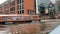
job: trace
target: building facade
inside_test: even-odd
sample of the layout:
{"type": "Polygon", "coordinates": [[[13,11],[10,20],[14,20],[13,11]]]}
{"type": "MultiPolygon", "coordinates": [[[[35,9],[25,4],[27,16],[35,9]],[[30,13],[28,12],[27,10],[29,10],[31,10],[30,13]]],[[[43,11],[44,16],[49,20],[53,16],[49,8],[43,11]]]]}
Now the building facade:
{"type": "Polygon", "coordinates": [[[36,13],[36,2],[35,4],[36,0],[8,0],[6,1],[0,5],[0,14],[31,14],[36,13]]]}
{"type": "Polygon", "coordinates": [[[5,3],[0,4],[0,22],[12,22],[17,21],[15,22],[19,21],[23,21],[21,22],[27,21],[40,20],[42,18],[38,17],[40,16],[36,14],[36,7],[37,9],[36,4],[36,0],[8,0],[4,2],[5,3]]]}
{"type": "Polygon", "coordinates": [[[57,11],[57,14],[60,14],[60,0],[56,0],[56,5],[57,9],[56,7],[57,11]]]}

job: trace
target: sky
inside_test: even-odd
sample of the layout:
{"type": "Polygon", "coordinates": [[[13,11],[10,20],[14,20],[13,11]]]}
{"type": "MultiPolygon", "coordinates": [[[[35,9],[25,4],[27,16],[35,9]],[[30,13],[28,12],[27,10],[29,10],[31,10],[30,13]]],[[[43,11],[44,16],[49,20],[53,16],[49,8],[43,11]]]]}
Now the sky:
{"type": "Polygon", "coordinates": [[[0,0],[0,4],[6,1],[7,0],[0,0]]]}
{"type": "MultiPolygon", "coordinates": [[[[7,0],[0,0],[0,4],[6,1],[7,0]]],[[[39,3],[43,1],[49,1],[47,0],[38,0],[39,3]]],[[[56,1],[52,0],[50,1],[54,2],[56,1]]]]}
{"type": "Polygon", "coordinates": [[[55,3],[55,0],[49,0],[53,3],[55,3]]]}
{"type": "Polygon", "coordinates": [[[55,3],[55,0],[38,0],[39,4],[43,2],[47,2],[52,1],[50,2],[55,3]]]}

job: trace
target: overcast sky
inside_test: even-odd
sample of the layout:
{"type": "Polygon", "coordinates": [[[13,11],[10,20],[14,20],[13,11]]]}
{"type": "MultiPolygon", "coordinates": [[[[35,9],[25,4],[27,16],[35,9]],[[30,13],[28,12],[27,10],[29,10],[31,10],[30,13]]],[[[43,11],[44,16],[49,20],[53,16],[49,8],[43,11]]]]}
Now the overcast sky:
{"type": "Polygon", "coordinates": [[[7,0],[0,0],[0,4],[6,1],[7,0]]]}
{"type": "MultiPolygon", "coordinates": [[[[6,1],[7,0],[0,0],[0,4],[6,1]]],[[[43,1],[46,1],[44,0],[38,0],[39,3],[43,1]]],[[[50,1],[54,2],[56,1],[52,0],[50,1]]],[[[47,1],[48,1],[49,0],[47,0],[47,1]]]]}

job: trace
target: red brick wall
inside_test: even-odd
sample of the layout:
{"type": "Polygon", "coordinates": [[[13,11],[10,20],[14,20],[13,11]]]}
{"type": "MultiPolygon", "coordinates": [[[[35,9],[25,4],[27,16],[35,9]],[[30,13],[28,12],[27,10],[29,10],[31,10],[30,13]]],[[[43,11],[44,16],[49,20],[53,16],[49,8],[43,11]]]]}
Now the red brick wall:
{"type": "Polygon", "coordinates": [[[0,15],[2,12],[2,8],[0,6],[0,15]]]}
{"type": "Polygon", "coordinates": [[[4,4],[4,15],[6,11],[6,6],[4,4]]]}
{"type": "MultiPolygon", "coordinates": [[[[24,0],[24,14],[27,14],[27,9],[35,11],[34,10],[34,0],[24,0]]],[[[19,13],[18,12],[18,7],[17,0],[15,0],[15,14],[19,13]]],[[[8,3],[8,9],[10,15],[10,3],[8,3]]],[[[4,12],[6,8],[4,5],[4,12]]]]}
{"type": "Polygon", "coordinates": [[[19,13],[18,12],[18,7],[17,0],[15,0],[15,14],[19,13]]]}
{"type": "Polygon", "coordinates": [[[8,3],[8,9],[10,15],[10,3],[8,3]]]}
{"type": "Polygon", "coordinates": [[[24,0],[24,9],[26,15],[27,13],[27,9],[34,10],[34,0],[24,0]]]}
{"type": "Polygon", "coordinates": [[[0,15],[0,22],[2,22],[2,17],[0,15]]]}

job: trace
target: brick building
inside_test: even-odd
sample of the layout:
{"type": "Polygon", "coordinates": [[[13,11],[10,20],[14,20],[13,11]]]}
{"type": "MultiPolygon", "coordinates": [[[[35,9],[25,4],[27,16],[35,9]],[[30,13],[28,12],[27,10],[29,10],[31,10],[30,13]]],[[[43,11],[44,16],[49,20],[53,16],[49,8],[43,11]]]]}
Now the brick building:
{"type": "Polygon", "coordinates": [[[36,13],[36,3],[35,5],[36,0],[8,0],[6,1],[0,5],[0,14],[29,14],[36,13]]]}
{"type": "Polygon", "coordinates": [[[14,22],[14,23],[18,21],[20,22],[21,21],[24,22],[24,21],[40,20],[39,16],[36,14],[36,0],[7,0],[7,1],[5,1],[4,3],[0,4],[0,22],[14,22]],[[14,22],[14,21],[16,21],[14,22]]]}

